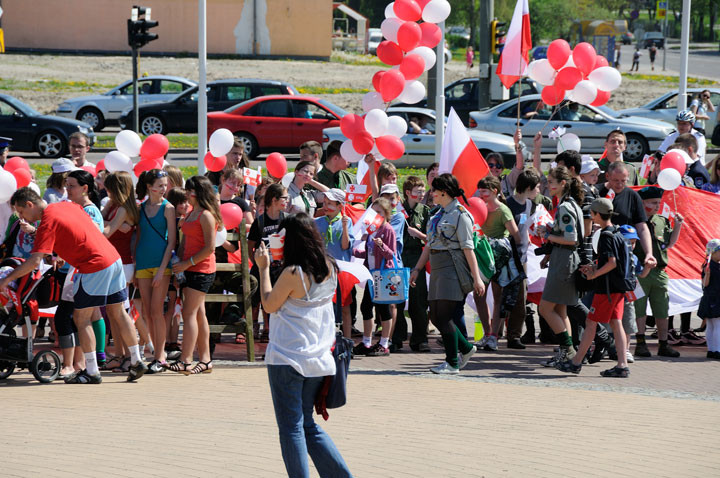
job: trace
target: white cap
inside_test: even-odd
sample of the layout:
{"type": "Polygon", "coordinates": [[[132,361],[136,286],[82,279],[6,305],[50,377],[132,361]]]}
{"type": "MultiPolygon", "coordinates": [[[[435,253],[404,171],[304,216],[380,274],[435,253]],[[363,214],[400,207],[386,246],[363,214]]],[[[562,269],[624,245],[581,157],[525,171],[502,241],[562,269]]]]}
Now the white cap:
{"type": "Polygon", "coordinates": [[[385,184],[381,189],[379,194],[381,195],[386,194],[395,194],[393,193],[399,194],[399,190],[396,184],[385,184]]]}
{"type": "Polygon", "coordinates": [[[587,174],[591,172],[595,169],[599,169],[599,166],[595,160],[591,156],[587,155],[582,155],[582,159],[581,168],[580,174],[587,174]]]}
{"type": "Polygon", "coordinates": [[[69,172],[78,169],[71,160],[65,158],[56,159],[52,164],[51,168],[53,173],[60,173],[69,172]]]}
{"type": "Polygon", "coordinates": [[[344,203],[346,198],[346,194],[340,189],[336,188],[333,188],[329,190],[322,193],[330,200],[337,202],[344,203]]]}

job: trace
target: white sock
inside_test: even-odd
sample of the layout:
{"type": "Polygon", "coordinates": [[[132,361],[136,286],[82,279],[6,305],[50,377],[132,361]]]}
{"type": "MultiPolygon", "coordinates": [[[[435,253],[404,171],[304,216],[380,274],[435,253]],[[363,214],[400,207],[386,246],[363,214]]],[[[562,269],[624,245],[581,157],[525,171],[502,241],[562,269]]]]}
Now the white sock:
{"type": "Polygon", "coordinates": [[[93,375],[97,375],[100,373],[98,367],[96,356],[96,351],[91,351],[93,352],[84,353],[85,360],[86,364],[86,370],[88,374],[93,375]]]}
{"type": "Polygon", "coordinates": [[[151,355],[154,355],[155,353],[153,344],[151,341],[147,343],[146,346],[148,349],[151,355]]]}
{"type": "Polygon", "coordinates": [[[142,360],[140,352],[139,345],[128,346],[130,352],[131,360],[131,364],[134,365],[141,361],[142,360]]]}
{"type": "Polygon", "coordinates": [[[363,340],[362,341],[365,346],[369,348],[371,346],[372,342],[372,337],[367,337],[363,336],[363,340]]]}
{"type": "Polygon", "coordinates": [[[720,350],[720,318],[711,318],[707,319],[706,326],[706,340],[708,351],[716,352],[720,350]]]}
{"type": "Polygon", "coordinates": [[[381,337],[380,340],[380,345],[385,348],[388,348],[389,340],[389,338],[381,337]]]}

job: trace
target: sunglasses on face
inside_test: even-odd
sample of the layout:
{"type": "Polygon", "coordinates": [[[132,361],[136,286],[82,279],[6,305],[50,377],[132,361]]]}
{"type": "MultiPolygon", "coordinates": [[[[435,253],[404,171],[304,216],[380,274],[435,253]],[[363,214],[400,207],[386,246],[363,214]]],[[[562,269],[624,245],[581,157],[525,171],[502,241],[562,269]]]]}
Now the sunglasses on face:
{"type": "Polygon", "coordinates": [[[488,167],[491,168],[498,169],[502,169],[503,167],[504,166],[498,163],[488,163],[488,167]]]}

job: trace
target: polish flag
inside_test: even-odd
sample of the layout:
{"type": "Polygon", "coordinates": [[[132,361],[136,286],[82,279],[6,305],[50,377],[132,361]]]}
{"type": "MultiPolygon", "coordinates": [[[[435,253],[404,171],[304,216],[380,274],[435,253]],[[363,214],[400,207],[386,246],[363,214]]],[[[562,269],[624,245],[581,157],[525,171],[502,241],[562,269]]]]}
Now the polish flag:
{"type": "Polygon", "coordinates": [[[367,184],[348,184],[346,187],[346,201],[353,203],[360,202],[364,202],[370,194],[369,187],[367,184]]]}
{"type": "Polygon", "coordinates": [[[362,263],[337,260],[336,263],[338,267],[338,281],[340,289],[343,307],[350,304],[351,298],[351,293],[354,286],[359,284],[364,286],[369,281],[373,279],[369,271],[362,263]]]}
{"type": "Polygon", "coordinates": [[[514,12],[508,31],[503,49],[499,59],[496,71],[501,81],[506,88],[510,88],[520,77],[526,75],[528,64],[528,54],[532,47],[528,0],[518,0],[514,12]]]}
{"type": "MultiPolygon", "coordinates": [[[[366,185],[369,190],[370,187],[370,178],[369,174],[368,174],[370,170],[368,164],[363,160],[358,162],[358,166],[357,170],[356,181],[358,185],[366,185]]],[[[380,167],[380,162],[375,160],[374,165],[374,174],[376,174],[380,167]]]]}
{"type": "Polygon", "coordinates": [[[366,233],[370,234],[376,231],[382,224],[384,220],[384,217],[378,214],[374,209],[370,207],[363,214],[353,226],[353,235],[358,238],[362,237],[366,233]]]}
{"type": "Polygon", "coordinates": [[[439,166],[439,174],[450,173],[456,177],[466,196],[470,197],[477,188],[477,182],[489,174],[489,169],[485,160],[471,139],[464,125],[453,108],[451,108],[443,141],[439,166]]]}

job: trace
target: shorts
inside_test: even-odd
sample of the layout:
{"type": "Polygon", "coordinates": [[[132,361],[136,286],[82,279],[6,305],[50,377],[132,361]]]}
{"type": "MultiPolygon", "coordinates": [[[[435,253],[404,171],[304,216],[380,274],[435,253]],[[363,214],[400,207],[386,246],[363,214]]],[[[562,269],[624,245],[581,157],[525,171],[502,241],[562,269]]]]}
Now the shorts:
{"type": "Polygon", "coordinates": [[[622,323],[625,333],[629,335],[637,333],[637,326],[634,302],[631,302],[625,299],[623,309],[623,314],[622,323]]]}
{"type": "Polygon", "coordinates": [[[73,300],[75,309],[83,309],[93,307],[99,307],[112,304],[121,303],[127,300],[127,285],[121,261],[119,258],[115,263],[100,271],[93,273],[76,273],[73,279],[73,300]]]}
{"type": "Polygon", "coordinates": [[[125,275],[126,281],[127,283],[132,282],[135,270],[135,266],[131,263],[132,264],[123,264],[123,270],[125,275]]]}
{"type": "Polygon", "coordinates": [[[647,315],[647,304],[649,302],[653,317],[664,319],[668,317],[669,311],[669,297],[668,293],[669,283],[669,278],[667,274],[664,270],[656,269],[652,269],[646,278],[637,278],[645,295],[645,296],[635,301],[635,312],[637,317],[642,317],[647,315]]]}
{"type": "Polygon", "coordinates": [[[604,293],[596,292],[593,299],[587,319],[599,323],[609,323],[611,319],[618,320],[622,320],[625,297],[624,293],[610,293],[610,302],[608,302],[608,294],[604,293]]]}
{"type": "MultiPolygon", "coordinates": [[[[153,279],[158,271],[159,267],[154,267],[156,268],[152,268],[140,269],[135,271],[135,277],[138,279],[153,279]]],[[[172,271],[170,268],[166,268],[163,276],[172,276],[172,271]]]]}
{"type": "Polygon", "coordinates": [[[186,271],[184,273],[186,281],[182,286],[205,293],[207,294],[213,284],[215,277],[215,273],[205,273],[186,271]]]}

